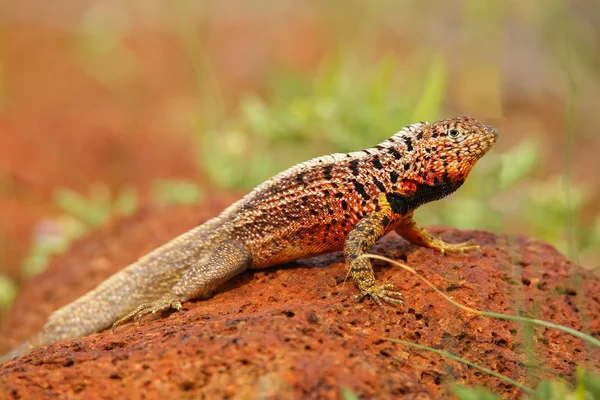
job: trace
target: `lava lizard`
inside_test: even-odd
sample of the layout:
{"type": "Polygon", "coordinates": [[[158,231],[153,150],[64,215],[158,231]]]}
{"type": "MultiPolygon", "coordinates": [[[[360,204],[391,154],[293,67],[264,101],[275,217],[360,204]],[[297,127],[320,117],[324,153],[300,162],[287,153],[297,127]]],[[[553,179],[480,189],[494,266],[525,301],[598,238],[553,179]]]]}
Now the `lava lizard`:
{"type": "Polygon", "coordinates": [[[343,250],[346,263],[360,293],[357,297],[369,296],[377,302],[402,303],[402,295],[391,285],[380,284],[375,277],[370,261],[359,256],[369,251],[378,239],[393,230],[413,244],[435,249],[442,253],[478,250],[474,241],[456,244],[447,243],[432,236],[413,219],[413,211],[422,204],[443,198],[461,186],[475,164],[497,140],[498,131],[470,117],[460,117],[431,123],[421,122],[406,127],[375,147],[356,152],[323,156],[297,165],[269,179],[214,218],[196,227],[149,253],[103,282],[90,292],[51,314],[43,330],[1,357],[0,362],[62,340],[81,337],[98,331],[168,309],[180,309],[185,301],[210,295],[220,284],[250,268],[263,268],[324,253],[343,250]]]}

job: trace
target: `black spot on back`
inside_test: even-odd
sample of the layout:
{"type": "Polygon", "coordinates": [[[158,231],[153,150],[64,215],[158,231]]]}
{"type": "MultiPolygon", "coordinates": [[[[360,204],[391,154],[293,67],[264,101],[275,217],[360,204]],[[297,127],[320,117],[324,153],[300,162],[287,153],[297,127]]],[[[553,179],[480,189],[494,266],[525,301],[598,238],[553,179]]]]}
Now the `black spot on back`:
{"type": "Polygon", "coordinates": [[[378,156],[374,156],[371,161],[374,167],[375,168],[379,170],[383,169],[383,166],[380,161],[378,156]]]}
{"type": "Polygon", "coordinates": [[[387,149],[389,150],[387,151],[395,157],[395,159],[399,160],[401,158],[401,154],[396,150],[393,148],[389,148],[391,149],[387,149]]]}
{"type": "Polygon", "coordinates": [[[392,184],[394,184],[398,181],[399,175],[396,171],[392,171],[390,174],[390,180],[392,184]]]}
{"type": "Polygon", "coordinates": [[[332,175],[333,165],[328,165],[324,167],[323,171],[323,175],[324,179],[328,181],[332,179],[332,175]]]}
{"type": "Polygon", "coordinates": [[[377,186],[380,191],[385,192],[386,190],[386,189],[382,182],[380,182],[377,178],[373,178],[373,183],[377,186]]]}
{"type": "Polygon", "coordinates": [[[356,180],[353,180],[352,182],[358,194],[366,200],[370,200],[370,197],[365,190],[364,185],[360,183],[356,180]]]}
{"type": "Polygon", "coordinates": [[[304,186],[304,187],[308,186],[304,179],[304,174],[302,173],[298,173],[295,178],[297,183],[300,185],[304,186]]]}
{"type": "Polygon", "coordinates": [[[411,138],[404,138],[405,143],[407,147],[407,151],[413,151],[413,147],[411,138]]]}
{"type": "Polygon", "coordinates": [[[291,221],[295,221],[300,219],[297,215],[291,214],[286,208],[282,208],[282,213],[287,220],[291,221]]]}
{"type": "Polygon", "coordinates": [[[359,164],[358,160],[354,160],[349,163],[349,167],[351,171],[354,176],[359,176],[360,174],[360,173],[358,169],[358,164],[359,164]]]}

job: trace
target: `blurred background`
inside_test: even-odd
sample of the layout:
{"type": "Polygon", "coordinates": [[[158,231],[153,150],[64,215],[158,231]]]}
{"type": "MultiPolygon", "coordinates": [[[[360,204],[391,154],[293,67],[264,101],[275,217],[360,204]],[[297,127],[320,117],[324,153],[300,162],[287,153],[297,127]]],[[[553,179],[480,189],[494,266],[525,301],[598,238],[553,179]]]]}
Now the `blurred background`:
{"type": "Polygon", "coordinates": [[[133,214],[143,206],[169,207],[179,204],[199,204],[210,195],[232,193],[239,196],[277,172],[314,156],[371,147],[410,123],[468,114],[499,128],[500,142],[479,162],[465,186],[449,199],[418,209],[417,218],[421,223],[490,230],[500,234],[524,234],[550,242],[574,262],[596,270],[600,264],[600,135],[600,2],[592,0],[509,1],[505,0],[393,1],[254,1],[58,0],[50,2],[23,0],[3,4],[0,14],[0,308],[7,309],[20,285],[42,270],[53,255],[67,250],[73,241],[110,220],[133,214]]]}

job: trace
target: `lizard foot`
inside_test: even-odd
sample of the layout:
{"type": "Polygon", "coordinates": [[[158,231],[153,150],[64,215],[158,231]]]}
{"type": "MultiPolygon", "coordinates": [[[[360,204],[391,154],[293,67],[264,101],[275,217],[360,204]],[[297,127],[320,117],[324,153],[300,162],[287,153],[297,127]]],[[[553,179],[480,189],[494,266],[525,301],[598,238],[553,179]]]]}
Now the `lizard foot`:
{"type": "Polygon", "coordinates": [[[469,251],[478,251],[481,249],[474,240],[470,240],[466,242],[454,244],[455,243],[447,243],[441,240],[437,240],[431,247],[438,251],[442,254],[449,253],[463,253],[469,251]]]}
{"type": "Polygon", "coordinates": [[[399,292],[395,290],[394,285],[390,284],[383,285],[376,283],[368,288],[361,289],[361,293],[355,296],[355,300],[359,300],[369,295],[378,305],[385,313],[385,309],[383,307],[382,301],[393,304],[398,305],[404,304],[401,298],[404,296],[399,292]]]}
{"type": "Polygon", "coordinates": [[[178,310],[182,308],[181,302],[176,299],[171,295],[166,295],[155,301],[141,304],[132,311],[115,322],[112,327],[113,331],[119,326],[131,320],[137,322],[144,316],[151,313],[154,319],[157,313],[170,309],[178,310]]]}

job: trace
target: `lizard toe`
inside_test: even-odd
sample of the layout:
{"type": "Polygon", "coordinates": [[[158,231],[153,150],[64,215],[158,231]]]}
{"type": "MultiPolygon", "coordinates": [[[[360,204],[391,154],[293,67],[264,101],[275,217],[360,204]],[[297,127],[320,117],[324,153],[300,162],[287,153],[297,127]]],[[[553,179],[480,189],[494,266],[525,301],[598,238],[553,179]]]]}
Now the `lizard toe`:
{"type": "Polygon", "coordinates": [[[376,284],[361,291],[362,292],[354,297],[358,300],[369,295],[384,312],[383,303],[384,302],[396,305],[400,305],[404,304],[403,299],[402,301],[403,296],[401,292],[396,291],[393,284],[380,285],[382,284],[376,284]]]}
{"type": "Polygon", "coordinates": [[[167,295],[162,298],[155,301],[141,304],[132,311],[114,323],[112,327],[113,331],[118,327],[131,320],[137,323],[145,316],[152,313],[152,319],[155,319],[158,313],[172,308],[178,310],[182,308],[181,302],[173,298],[169,295],[167,295]]]}
{"type": "Polygon", "coordinates": [[[479,251],[481,250],[479,246],[474,240],[470,240],[462,243],[450,243],[442,242],[436,249],[443,255],[450,253],[457,253],[462,254],[466,252],[473,251],[479,251]]]}

